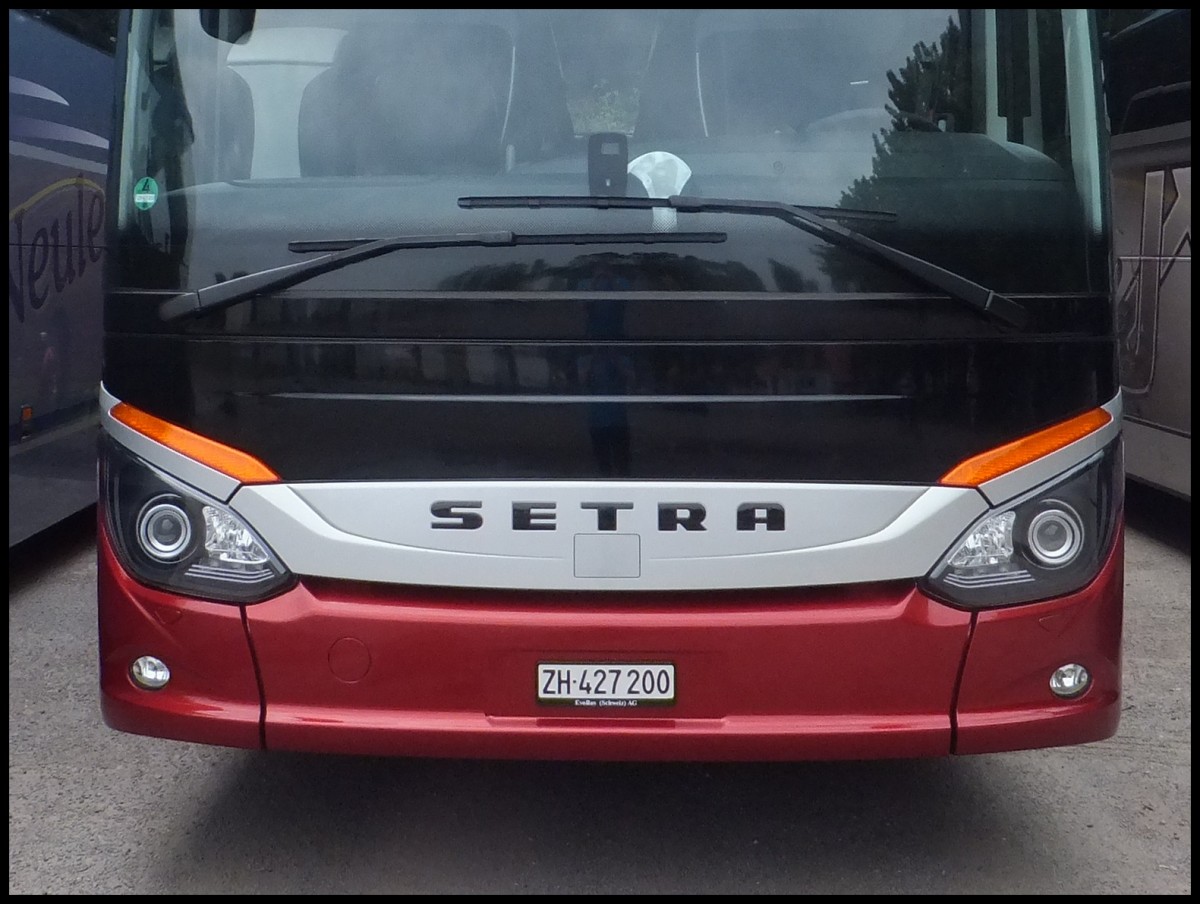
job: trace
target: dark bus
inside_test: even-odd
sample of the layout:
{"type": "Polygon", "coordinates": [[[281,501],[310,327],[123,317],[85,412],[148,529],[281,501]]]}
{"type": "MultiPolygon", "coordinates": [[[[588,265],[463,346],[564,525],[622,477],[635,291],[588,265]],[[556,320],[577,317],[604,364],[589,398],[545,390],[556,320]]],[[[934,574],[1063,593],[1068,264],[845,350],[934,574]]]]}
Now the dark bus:
{"type": "Polygon", "coordinates": [[[117,10],[9,10],[10,108],[10,260],[9,548],[56,523],[95,504],[97,496],[98,387],[100,380],[105,185],[113,104],[113,73],[117,10]]]}
{"type": "Polygon", "coordinates": [[[106,725],[124,732],[234,747],[376,755],[629,760],[818,760],[948,756],[1086,743],[1112,736],[1120,720],[1124,497],[1106,123],[1095,11],[1084,9],[131,10],[119,31],[120,123],[110,168],[105,299],[98,597],[101,702],[106,725]]]}
{"type": "Polygon", "coordinates": [[[1191,500],[1191,315],[1190,72],[1192,45],[1189,8],[1152,10],[1104,10],[1108,17],[1104,59],[1110,120],[1118,340],[1121,358],[1127,474],[1130,478],[1191,500]]]}

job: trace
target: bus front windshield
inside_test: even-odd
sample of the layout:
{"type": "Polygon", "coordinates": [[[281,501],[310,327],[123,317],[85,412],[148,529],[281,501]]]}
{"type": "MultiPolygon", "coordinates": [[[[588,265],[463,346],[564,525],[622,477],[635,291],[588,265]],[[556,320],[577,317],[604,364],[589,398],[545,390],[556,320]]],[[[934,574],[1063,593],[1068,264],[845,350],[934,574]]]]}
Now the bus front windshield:
{"type": "MultiPolygon", "coordinates": [[[[262,9],[258,10],[135,10],[131,19],[117,202],[119,282],[129,287],[193,289],[226,274],[294,262],[287,244],[505,228],[583,233],[634,229],[630,212],[469,209],[462,196],[697,197],[777,202],[821,208],[858,231],[1004,293],[1102,293],[1107,280],[1106,216],[1094,28],[1087,10],[677,10],[430,10],[262,9]]],[[[855,267],[833,258],[805,272],[805,286],[846,292],[873,288],[855,267]]],[[[715,221],[640,212],[648,230],[708,229],[715,221]]],[[[786,224],[729,227],[771,231],[770,257],[800,266],[778,249],[786,224]]]]}

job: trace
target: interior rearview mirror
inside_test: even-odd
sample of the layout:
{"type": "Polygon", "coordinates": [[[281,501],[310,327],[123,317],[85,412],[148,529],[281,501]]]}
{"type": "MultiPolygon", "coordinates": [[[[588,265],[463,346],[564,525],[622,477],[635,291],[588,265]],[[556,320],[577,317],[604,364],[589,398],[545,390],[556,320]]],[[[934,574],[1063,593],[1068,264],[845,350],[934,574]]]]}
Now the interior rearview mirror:
{"type": "Polygon", "coordinates": [[[230,43],[236,43],[243,38],[253,29],[256,9],[200,9],[199,13],[201,26],[208,35],[219,40],[230,43]]]}

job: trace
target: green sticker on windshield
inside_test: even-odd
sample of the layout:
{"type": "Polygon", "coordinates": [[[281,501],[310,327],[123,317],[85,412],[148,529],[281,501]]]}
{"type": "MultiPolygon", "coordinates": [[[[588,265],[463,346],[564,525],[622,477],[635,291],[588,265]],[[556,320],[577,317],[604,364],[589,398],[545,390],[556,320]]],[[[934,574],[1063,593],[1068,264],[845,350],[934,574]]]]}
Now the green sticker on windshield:
{"type": "Polygon", "coordinates": [[[138,209],[147,210],[156,203],[159,192],[158,183],[148,175],[137,182],[134,189],[134,204],[138,209]]]}

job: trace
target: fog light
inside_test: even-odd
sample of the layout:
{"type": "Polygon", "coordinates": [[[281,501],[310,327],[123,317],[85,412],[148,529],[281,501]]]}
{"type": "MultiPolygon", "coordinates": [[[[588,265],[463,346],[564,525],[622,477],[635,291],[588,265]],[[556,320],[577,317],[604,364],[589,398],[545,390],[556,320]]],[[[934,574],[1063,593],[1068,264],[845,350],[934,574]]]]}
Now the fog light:
{"type": "Polygon", "coordinates": [[[153,656],[142,656],[133,662],[130,668],[131,677],[140,686],[147,689],[154,690],[163,688],[170,679],[170,672],[165,663],[153,656]]]}
{"type": "Polygon", "coordinates": [[[1091,682],[1091,676],[1085,667],[1079,664],[1071,663],[1060,667],[1053,672],[1050,679],[1050,688],[1055,695],[1065,698],[1072,698],[1078,696],[1087,690],[1091,682]]]}
{"type": "Polygon", "coordinates": [[[161,495],[149,501],[139,513],[137,523],[137,538],[146,554],[161,562],[175,561],[181,557],[190,544],[192,533],[190,518],[175,498],[161,495]]]}

